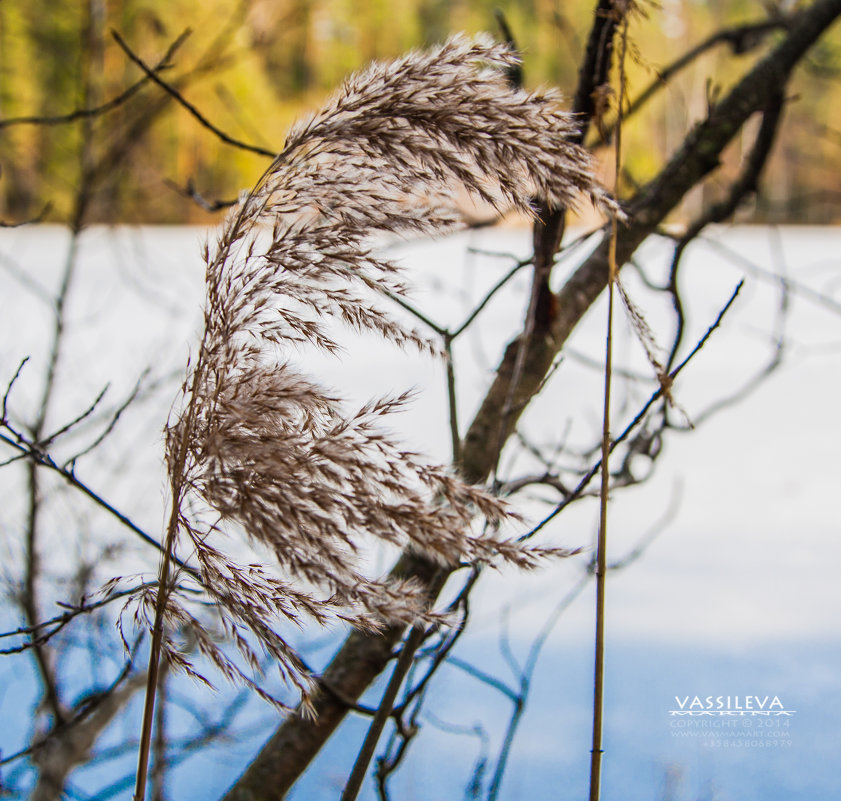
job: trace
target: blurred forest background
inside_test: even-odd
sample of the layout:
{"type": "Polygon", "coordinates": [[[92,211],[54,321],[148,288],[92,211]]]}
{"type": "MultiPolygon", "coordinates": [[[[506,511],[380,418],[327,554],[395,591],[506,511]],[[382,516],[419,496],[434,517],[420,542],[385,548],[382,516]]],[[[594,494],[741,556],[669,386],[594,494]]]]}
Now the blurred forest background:
{"type": "MultiPolygon", "coordinates": [[[[349,73],[372,59],[393,57],[411,47],[437,42],[453,31],[499,31],[494,12],[501,10],[524,57],[526,86],[554,85],[572,93],[593,6],[590,0],[406,0],[397,9],[387,0],[202,0],[89,0],[57,4],[43,0],[0,4],[0,218],[7,223],[36,218],[60,222],[72,219],[74,190],[83,171],[95,163],[97,191],[87,208],[84,222],[211,223],[209,208],[253,184],[268,162],[265,157],[223,144],[159,87],[146,80],[126,102],[112,102],[144,77],[111,34],[116,30],[147,65],[157,65],[175,48],[160,75],[216,125],[232,137],[272,152],[279,151],[292,120],[319,104],[349,73]],[[97,157],[78,158],[83,136],[90,136],[97,157]],[[104,104],[113,106],[105,115],[65,117],[104,104]],[[184,203],[185,192],[208,203],[184,203]],[[49,118],[54,124],[32,124],[34,118],[49,118]]],[[[795,3],[664,0],[644,7],[648,18],[632,25],[633,58],[629,68],[629,97],[633,100],[677,60],[717,31],[726,30],[626,124],[624,185],[628,191],[650,179],[683,137],[689,122],[705,116],[709,102],[740,76],[732,54],[767,47],[776,39],[795,3]]],[[[787,105],[793,124],[784,124],[764,181],[764,191],[752,208],[742,211],[741,221],[835,223],[839,217],[838,171],[841,166],[841,55],[841,30],[835,28],[813,48],[797,76],[787,105]]],[[[722,179],[738,168],[742,150],[739,141],[729,149],[722,179]]],[[[717,189],[713,181],[684,202],[699,204],[717,189]]],[[[748,148],[753,136],[749,130],[743,138],[748,148]]]]}

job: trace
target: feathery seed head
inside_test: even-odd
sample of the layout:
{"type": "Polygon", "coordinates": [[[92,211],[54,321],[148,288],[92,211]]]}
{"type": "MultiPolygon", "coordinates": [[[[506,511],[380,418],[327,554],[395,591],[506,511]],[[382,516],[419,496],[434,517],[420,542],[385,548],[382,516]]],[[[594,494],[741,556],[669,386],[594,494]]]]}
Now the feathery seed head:
{"type": "MultiPolygon", "coordinates": [[[[340,349],[329,320],[375,333],[392,342],[437,352],[437,344],[397,321],[380,302],[403,292],[399,269],[369,247],[370,236],[383,232],[430,233],[453,226],[452,191],[460,187],[500,209],[511,206],[531,214],[533,196],[557,206],[574,205],[583,193],[609,211],[616,207],[594,180],[589,155],[569,140],[576,126],[554,92],[530,93],[510,88],[503,71],[517,60],[508,48],[485,37],[454,37],[437,48],[371,67],[350,78],[321,111],[292,129],[281,154],[228,218],[214,247],[207,249],[205,332],[179,418],[168,430],[167,457],[183,535],[199,565],[205,589],[216,602],[230,634],[244,624],[305,695],[307,688],[302,662],[273,626],[278,618],[295,621],[305,614],[322,623],[336,618],[366,628],[428,616],[421,586],[368,579],[353,559],[363,536],[418,550],[443,565],[502,559],[529,568],[548,551],[473,533],[471,522],[479,513],[493,526],[510,514],[503,502],[402,450],[380,427],[380,420],[406,402],[406,396],[375,401],[354,412],[291,363],[296,348],[308,345],[330,353],[340,349]],[[208,543],[208,528],[200,523],[203,508],[216,517],[213,532],[238,528],[274,555],[286,578],[277,580],[265,567],[241,567],[208,543]]],[[[241,671],[205,637],[199,647],[229,676],[245,680],[241,671]]],[[[257,663],[252,644],[237,633],[235,640],[249,662],[257,663]]],[[[168,613],[173,624],[189,622],[189,614],[172,602],[168,613]]]]}

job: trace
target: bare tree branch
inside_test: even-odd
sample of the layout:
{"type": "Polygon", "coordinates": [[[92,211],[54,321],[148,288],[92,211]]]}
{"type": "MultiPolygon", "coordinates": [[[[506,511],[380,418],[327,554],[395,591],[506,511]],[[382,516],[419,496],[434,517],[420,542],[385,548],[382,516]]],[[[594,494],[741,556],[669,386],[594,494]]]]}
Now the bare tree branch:
{"type": "Polygon", "coordinates": [[[0,130],[6,127],[21,125],[49,126],[73,123],[81,120],[99,117],[121,106],[137,94],[140,89],[150,81],[151,76],[171,68],[171,60],[192,32],[188,28],[183,31],[170,46],[163,57],[156,66],[150,68],[147,75],[130,86],[118,95],[111,99],[93,107],[77,109],[62,115],[45,116],[37,115],[0,119],[0,130]]]}
{"type": "Polygon", "coordinates": [[[276,156],[276,152],[235,139],[222,131],[216,126],[190,102],[186,99],[178,89],[161,79],[158,74],[133,52],[117,31],[113,30],[111,32],[113,38],[126,54],[146,75],[152,81],[179,103],[204,127],[214,133],[215,136],[225,143],[243,150],[272,158],[276,156]]]}
{"type": "MultiPolygon", "coordinates": [[[[41,450],[37,444],[6,422],[3,426],[12,436],[0,433],[0,441],[11,447],[32,463],[52,470],[60,475],[72,486],[79,490],[96,504],[114,517],[142,540],[160,551],[162,547],[161,543],[142,529],[125,514],[77,477],[73,469],[60,465],[47,453],[41,450]]],[[[175,563],[195,577],[196,573],[194,568],[176,558],[175,563]]]]}
{"type": "Polygon", "coordinates": [[[28,649],[45,643],[59,632],[68,624],[78,616],[91,613],[117,600],[131,596],[149,585],[145,584],[128,589],[110,592],[103,598],[92,602],[82,602],[76,605],[60,604],[67,607],[67,611],[50,619],[39,622],[33,625],[20,627],[14,630],[0,633],[0,639],[9,637],[30,636],[30,640],[18,646],[0,650],[0,655],[9,655],[23,652],[28,649]],[[36,635],[33,640],[32,635],[36,635]]]}
{"type": "MultiPolygon", "coordinates": [[[[741,24],[717,31],[658,72],[652,83],[630,102],[623,114],[625,119],[634,115],[653,97],[661,90],[666,87],[671,79],[706,53],[721,44],[728,45],[734,54],[743,55],[753,50],[767,39],[769,35],[777,31],[783,31],[792,21],[792,17],[782,17],[741,24]]],[[[592,143],[592,147],[602,147],[611,141],[615,131],[615,122],[604,127],[597,142],[592,143]]]]}

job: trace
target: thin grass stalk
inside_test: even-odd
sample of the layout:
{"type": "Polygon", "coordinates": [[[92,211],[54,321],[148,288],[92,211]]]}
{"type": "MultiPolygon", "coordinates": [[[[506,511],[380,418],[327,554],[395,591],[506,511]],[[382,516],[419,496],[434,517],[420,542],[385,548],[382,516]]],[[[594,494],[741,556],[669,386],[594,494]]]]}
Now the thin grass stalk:
{"type": "Polygon", "coordinates": [[[610,405],[612,370],[612,341],[615,265],[615,242],[616,232],[614,226],[609,267],[607,329],[605,355],[604,390],[600,500],[599,527],[595,562],[596,594],[594,679],[593,713],[589,801],[598,801],[600,797],[600,783],[602,744],[603,710],[605,595],[606,574],[607,518],[609,479],[609,456],[611,448],[610,423],[610,405]]]}
{"type": "MultiPolygon", "coordinates": [[[[589,801],[599,801],[602,754],[605,639],[604,631],[605,619],[605,598],[607,567],[607,520],[610,476],[609,459],[611,447],[610,402],[611,398],[614,301],[614,288],[618,271],[617,258],[618,221],[615,217],[612,221],[608,265],[608,302],[606,330],[603,408],[602,455],[601,464],[600,509],[595,571],[596,583],[596,602],[593,711],[589,801]]],[[[628,19],[625,13],[621,22],[619,68],[619,91],[615,140],[615,193],[618,197],[618,186],[621,167],[621,136],[623,108],[625,89],[625,61],[627,46],[628,19]]]]}
{"type": "Polygon", "coordinates": [[[358,795],[385,725],[393,709],[397,694],[413,662],[415,652],[423,640],[425,629],[423,625],[416,625],[411,630],[404,643],[393,672],[365,738],[341,797],[341,801],[355,801],[358,795]]]}
{"type": "Polygon", "coordinates": [[[165,787],[167,775],[167,750],[168,738],[167,725],[168,683],[169,663],[164,661],[160,668],[157,694],[154,736],[152,746],[151,791],[151,801],[165,801],[165,787]]]}
{"type": "Polygon", "coordinates": [[[164,610],[166,603],[166,589],[169,579],[170,556],[174,537],[174,526],[170,525],[162,555],[155,611],[155,619],[152,637],[147,675],[147,682],[144,699],[144,708],[138,756],[135,792],[132,801],[144,801],[155,713],[155,706],[160,666],[160,656],[164,625],[164,610]]]}
{"type": "MultiPolygon", "coordinates": [[[[184,468],[187,459],[188,437],[186,436],[180,441],[177,462],[180,468],[172,473],[173,479],[170,517],[160,562],[154,620],[147,675],[147,683],[144,698],[144,708],[138,752],[138,763],[133,801],[144,801],[146,788],[155,714],[155,706],[160,670],[160,662],[164,631],[164,621],[171,565],[174,558],[174,549],[178,531],[182,498],[184,468]]],[[[193,392],[197,387],[203,371],[204,351],[202,347],[193,377],[193,392]]],[[[188,412],[188,417],[185,428],[190,431],[194,423],[195,405],[190,405],[188,412]]]]}

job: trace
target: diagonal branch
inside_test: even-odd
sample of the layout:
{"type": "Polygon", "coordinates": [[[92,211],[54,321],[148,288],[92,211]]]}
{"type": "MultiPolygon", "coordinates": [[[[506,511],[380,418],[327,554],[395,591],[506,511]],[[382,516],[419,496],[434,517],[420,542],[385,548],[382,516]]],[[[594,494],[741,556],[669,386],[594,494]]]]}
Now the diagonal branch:
{"type": "Polygon", "coordinates": [[[273,158],[278,155],[273,151],[238,140],[223,132],[216,126],[179,92],[175,87],[161,79],[159,75],[132,51],[117,31],[111,30],[112,36],[128,57],[133,62],[145,73],[148,78],[176,100],[180,104],[204,127],[210,130],[221,140],[225,143],[246,151],[273,158]]]}
{"type": "MultiPolygon", "coordinates": [[[[142,540],[160,551],[163,549],[160,543],[109,502],[101,495],[78,478],[71,468],[61,466],[47,453],[36,444],[14,429],[7,422],[3,425],[13,436],[0,433],[0,441],[16,450],[21,458],[25,458],[35,465],[48,468],[58,473],[72,486],[79,490],[96,504],[113,516],[142,540]]],[[[176,558],[176,563],[192,575],[197,576],[196,570],[176,558]]]]}
{"type": "Polygon", "coordinates": [[[20,125],[30,125],[47,126],[67,124],[82,120],[101,116],[123,105],[129,100],[158,73],[169,68],[171,59],[189,36],[191,32],[189,27],[175,39],[157,65],[149,69],[146,75],[114,97],[98,105],[76,109],[65,114],[46,116],[31,115],[4,119],[0,119],[0,129],[20,125]]]}
{"type": "Polygon", "coordinates": [[[668,290],[672,297],[673,306],[677,317],[677,328],[672,347],[666,362],[668,369],[673,364],[683,339],[685,317],[682,303],[678,289],[678,272],[681,259],[686,248],[708,225],[723,222],[734,214],[745,197],[758,191],[759,178],[772,149],[781,120],[783,107],[783,96],[782,92],[772,98],[768,106],[763,112],[761,125],[755,141],[741,173],[732,184],[726,198],[708,208],[692,222],[676,243],[671,265],[668,290]]]}

